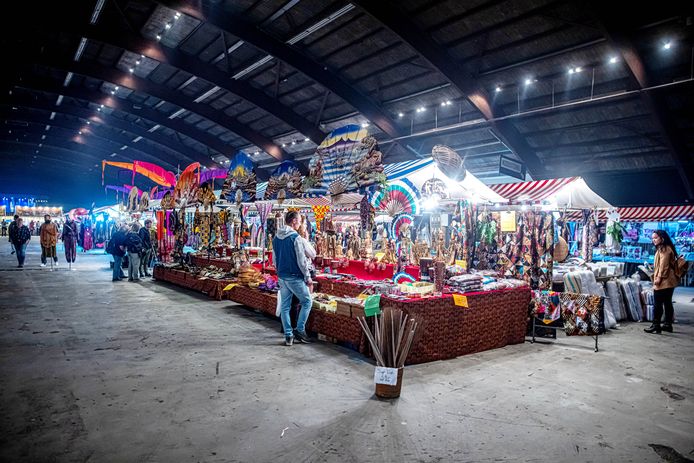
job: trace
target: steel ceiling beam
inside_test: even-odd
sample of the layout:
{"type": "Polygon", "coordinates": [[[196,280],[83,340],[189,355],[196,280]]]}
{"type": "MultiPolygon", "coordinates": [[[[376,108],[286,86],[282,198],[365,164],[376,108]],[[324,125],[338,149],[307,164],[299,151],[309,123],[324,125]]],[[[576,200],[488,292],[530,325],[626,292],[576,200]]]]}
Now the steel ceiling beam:
{"type": "Polygon", "coordinates": [[[316,128],[314,124],[264,92],[257,89],[243,80],[230,79],[228,74],[220,70],[215,66],[175,49],[165,47],[155,40],[150,40],[129,31],[106,26],[100,22],[98,26],[77,24],[73,27],[67,28],[61,23],[61,29],[74,35],[117,47],[152,59],[169,65],[191,74],[225,90],[245,100],[282,121],[319,145],[327,134],[316,128]]]}
{"type": "Polygon", "coordinates": [[[231,34],[293,67],[341,98],[356,109],[389,136],[397,137],[403,134],[389,112],[343,79],[340,75],[331,70],[324,64],[318,62],[289,45],[265,32],[239,15],[227,11],[222,6],[206,2],[196,2],[189,0],[158,0],[158,2],[170,8],[212,25],[231,34]]]}
{"type": "MultiPolygon", "coordinates": [[[[102,92],[80,87],[71,86],[65,87],[55,81],[30,77],[17,82],[16,86],[30,90],[49,93],[56,95],[61,94],[76,99],[97,104],[103,104],[107,107],[147,120],[153,124],[161,126],[184,135],[227,156],[232,156],[236,150],[223,142],[218,138],[178,119],[170,119],[163,113],[142,104],[136,104],[124,98],[112,96],[102,92]]],[[[162,144],[166,141],[167,145],[173,143],[172,138],[147,131],[147,138],[162,144]]],[[[194,157],[196,152],[190,147],[190,157],[194,157]]],[[[109,117],[109,124],[111,119],[122,120],[114,117],[109,117]]],[[[206,158],[204,162],[211,162],[206,158]]],[[[170,148],[178,151],[180,149],[170,148]]]]}
{"type": "MultiPolygon", "coordinates": [[[[631,21],[624,16],[622,8],[616,11],[609,2],[604,3],[593,1],[592,6],[595,13],[599,20],[601,29],[611,47],[619,51],[629,71],[632,82],[641,90],[649,87],[653,84],[644,60],[634,41],[634,28],[630,27],[631,21]]],[[[641,100],[652,115],[651,120],[661,134],[670,154],[673,164],[684,187],[689,200],[694,199],[694,162],[684,139],[676,128],[676,122],[670,113],[663,98],[652,92],[640,92],[641,100]]]]}
{"type": "MultiPolygon", "coordinates": [[[[191,148],[176,142],[160,134],[149,133],[146,129],[126,120],[107,115],[103,112],[98,112],[64,102],[58,107],[48,102],[14,95],[6,100],[8,105],[46,112],[54,112],[58,114],[67,115],[83,119],[89,120],[91,127],[107,126],[131,133],[134,137],[139,136],[144,139],[175,151],[181,156],[182,160],[210,163],[209,158],[196,152],[191,148]]],[[[170,162],[171,160],[168,152],[154,153],[147,153],[159,162],[170,162]]],[[[123,144],[133,144],[133,137],[123,144]]],[[[51,120],[47,118],[43,123],[54,124],[51,120]]]]}
{"type": "Polygon", "coordinates": [[[45,53],[37,58],[39,64],[110,83],[152,96],[173,104],[184,110],[194,113],[218,124],[252,143],[278,160],[284,160],[285,156],[281,148],[272,141],[239,121],[202,103],[197,103],[186,97],[181,93],[161,86],[147,79],[96,63],[82,60],[78,62],[64,57],[58,57],[53,54],[45,53]]]}
{"type": "MultiPolygon", "coordinates": [[[[43,130],[46,124],[50,124],[52,129],[55,128],[66,131],[68,137],[94,138],[97,143],[102,147],[126,158],[134,160],[139,159],[175,169],[177,166],[169,161],[165,161],[162,157],[153,155],[149,152],[141,150],[142,144],[134,144],[131,138],[111,133],[105,133],[103,128],[96,127],[96,124],[92,124],[86,125],[77,121],[71,121],[64,118],[56,118],[52,120],[34,115],[29,115],[24,112],[14,111],[4,111],[4,117],[7,122],[15,121],[24,122],[33,126],[41,126],[37,133],[43,130]],[[128,146],[127,150],[121,150],[121,146],[128,146]],[[107,143],[113,144],[108,148],[107,143]],[[80,130],[83,134],[79,135],[80,130]]],[[[17,128],[21,130],[22,126],[17,128]]]]}
{"type": "Polygon", "coordinates": [[[510,120],[494,121],[495,115],[492,109],[491,99],[487,92],[474,76],[464,68],[458,65],[455,59],[449,55],[445,48],[437,43],[427,34],[421,30],[392,3],[385,1],[353,0],[360,8],[389,29],[405,43],[413,49],[436,70],[456,86],[468,100],[487,120],[491,120],[491,126],[509,148],[522,160],[526,163],[528,170],[534,178],[546,177],[547,173],[542,161],[510,120]]]}

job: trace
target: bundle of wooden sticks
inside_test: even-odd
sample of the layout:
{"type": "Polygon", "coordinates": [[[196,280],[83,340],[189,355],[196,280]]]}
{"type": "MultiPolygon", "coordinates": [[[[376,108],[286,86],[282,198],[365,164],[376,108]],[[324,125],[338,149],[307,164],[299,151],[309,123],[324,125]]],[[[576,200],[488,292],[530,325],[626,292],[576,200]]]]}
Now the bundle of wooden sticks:
{"type": "Polygon", "coordinates": [[[408,315],[397,309],[385,308],[381,315],[374,316],[374,330],[372,331],[364,317],[359,317],[358,320],[371,345],[378,366],[393,368],[399,368],[403,367],[414,340],[416,329],[418,325],[415,319],[407,317],[408,315]]]}

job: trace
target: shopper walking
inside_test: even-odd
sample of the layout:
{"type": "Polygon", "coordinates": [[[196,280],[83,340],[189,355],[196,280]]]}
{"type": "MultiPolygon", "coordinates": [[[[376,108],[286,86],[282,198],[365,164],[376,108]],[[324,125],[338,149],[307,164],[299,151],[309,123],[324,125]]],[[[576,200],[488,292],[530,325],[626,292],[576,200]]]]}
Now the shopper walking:
{"type": "Polygon", "coordinates": [[[143,250],[140,257],[139,274],[140,278],[148,277],[152,275],[149,272],[149,264],[152,254],[152,244],[150,232],[152,221],[148,219],[149,220],[145,220],[145,226],[139,229],[138,234],[141,240],[143,250]]]}
{"type": "Polygon", "coordinates": [[[654,289],[654,317],[652,325],[648,328],[644,329],[645,332],[659,334],[663,331],[672,332],[673,330],[672,325],[674,317],[674,309],[672,301],[674,290],[678,283],[678,279],[675,273],[675,269],[677,253],[674,245],[670,237],[666,231],[662,230],[655,230],[652,235],[652,241],[656,248],[654,263],[653,285],[654,289]],[[664,311],[666,317],[661,327],[661,320],[664,311]]]}
{"type": "Polygon", "coordinates": [[[57,226],[51,221],[51,216],[47,214],[44,216],[45,222],[41,225],[40,234],[40,241],[42,249],[41,260],[42,262],[41,267],[45,267],[48,258],[52,258],[56,266],[58,266],[58,261],[56,249],[58,234],[57,226]]]}
{"type": "Polygon", "coordinates": [[[143,249],[142,241],[139,235],[140,225],[136,222],[131,225],[130,231],[127,233],[125,242],[128,254],[129,266],[128,281],[139,281],[140,254],[143,249]]]}
{"type": "Polygon", "coordinates": [[[8,224],[6,220],[3,220],[2,223],[2,236],[7,236],[8,230],[8,224]]]}
{"type": "Polygon", "coordinates": [[[280,290],[280,313],[285,336],[285,345],[291,346],[295,338],[299,341],[306,343],[311,342],[305,330],[306,322],[310,313],[312,301],[311,292],[313,287],[308,264],[303,245],[297,232],[300,225],[300,214],[295,211],[289,211],[285,216],[285,226],[278,231],[273,241],[273,249],[280,290]],[[290,312],[292,295],[296,296],[301,304],[301,308],[297,322],[296,329],[291,328],[290,312]]]}
{"type": "Polygon", "coordinates": [[[126,253],[126,240],[127,226],[123,224],[115,230],[108,243],[106,248],[106,252],[112,255],[114,260],[113,269],[112,282],[120,281],[124,278],[124,274],[122,270],[123,258],[126,253]]]}
{"type": "Polygon", "coordinates": [[[70,264],[75,262],[76,256],[76,249],[78,234],[77,223],[69,216],[62,228],[61,239],[64,244],[66,261],[70,264]]]}
{"type": "Polygon", "coordinates": [[[30,232],[27,226],[23,225],[23,219],[18,218],[13,223],[15,226],[11,228],[9,238],[15,250],[18,263],[18,268],[23,268],[26,254],[26,247],[31,238],[30,232]]]}
{"type": "Polygon", "coordinates": [[[11,254],[15,254],[15,250],[14,245],[12,242],[12,235],[13,231],[17,226],[17,220],[19,219],[19,215],[14,215],[14,220],[10,224],[8,228],[9,240],[11,244],[11,248],[12,248],[11,254]]]}

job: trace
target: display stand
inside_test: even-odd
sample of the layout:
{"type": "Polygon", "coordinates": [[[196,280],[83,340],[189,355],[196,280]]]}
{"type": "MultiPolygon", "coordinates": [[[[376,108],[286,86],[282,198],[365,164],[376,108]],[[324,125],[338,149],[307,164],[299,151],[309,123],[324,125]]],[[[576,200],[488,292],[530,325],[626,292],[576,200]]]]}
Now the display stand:
{"type": "MultiPolygon", "coordinates": [[[[536,327],[540,327],[544,329],[549,329],[554,330],[554,335],[553,339],[557,339],[556,332],[558,330],[562,330],[564,329],[563,325],[559,326],[547,325],[541,322],[540,319],[533,315],[532,320],[532,336],[531,343],[536,343],[536,327]],[[542,324],[537,324],[538,321],[542,324]]],[[[591,335],[595,342],[594,352],[598,352],[599,348],[598,341],[599,335],[591,335]]],[[[554,343],[542,342],[537,343],[544,344],[552,344],[554,343]]]]}

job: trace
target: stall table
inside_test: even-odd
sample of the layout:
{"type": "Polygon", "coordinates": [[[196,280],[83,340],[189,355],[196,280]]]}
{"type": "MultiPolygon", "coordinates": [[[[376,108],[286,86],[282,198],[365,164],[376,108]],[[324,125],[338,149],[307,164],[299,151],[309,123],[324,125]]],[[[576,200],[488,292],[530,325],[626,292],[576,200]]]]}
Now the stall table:
{"type": "Polygon", "coordinates": [[[154,279],[167,282],[189,289],[206,294],[212,298],[218,300],[222,300],[224,291],[222,290],[232,281],[228,280],[206,279],[201,279],[190,273],[182,270],[164,267],[159,265],[154,267],[153,272],[154,279]]]}

